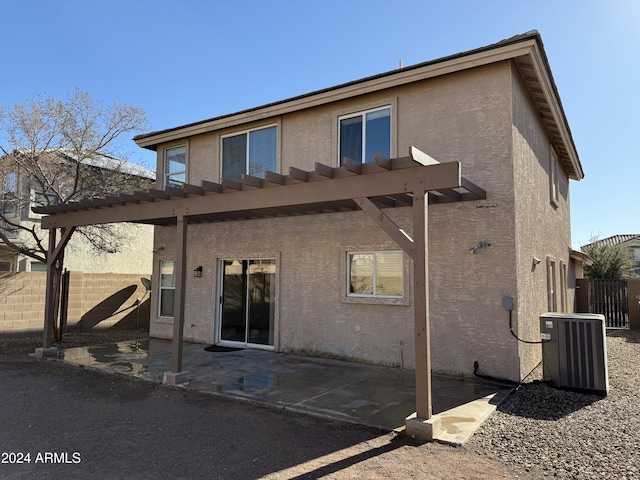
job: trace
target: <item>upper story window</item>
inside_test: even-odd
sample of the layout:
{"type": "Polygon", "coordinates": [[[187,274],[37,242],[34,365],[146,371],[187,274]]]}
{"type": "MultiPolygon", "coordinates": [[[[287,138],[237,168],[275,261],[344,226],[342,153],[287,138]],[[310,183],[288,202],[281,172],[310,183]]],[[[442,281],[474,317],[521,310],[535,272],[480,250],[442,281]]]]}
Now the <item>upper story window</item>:
{"type": "Polygon", "coordinates": [[[258,177],[263,178],[265,170],[276,171],[277,165],[277,126],[268,126],[270,127],[251,130],[223,137],[222,142],[221,177],[230,180],[241,181],[243,173],[258,177]]]}
{"type": "Polygon", "coordinates": [[[165,149],[164,154],[164,186],[177,187],[179,188],[186,183],[186,146],[184,145],[174,147],[165,149]]]}
{"type": "Polygon", "coordinates": [[[16,209],[16,203],[17,199],[16,194],[17,193],[16,186],[16,174],[12,172],[6,174],[0,187],[2,188],[0,201],[2,202],[2,213],[6,215],[15,213],[16,209]]]}
{"type": "Polygon", "coordinates": [[[28,213],[29,218],[40,218],[44,215],[32,212],[33,208],[50,206],[58,204],[60,199],[51,186],[46,186],[40,182],[33,182],[34,184],[29,188],[30,202],[28,213]]]}
{"type": "Polygon", "coordinates": [[[391,142],[391,107],[384,107],[339,117],[339,162],[341,166],[345,157],[364,163],[373,161],[376,151],[390,158],[391,142]]]}

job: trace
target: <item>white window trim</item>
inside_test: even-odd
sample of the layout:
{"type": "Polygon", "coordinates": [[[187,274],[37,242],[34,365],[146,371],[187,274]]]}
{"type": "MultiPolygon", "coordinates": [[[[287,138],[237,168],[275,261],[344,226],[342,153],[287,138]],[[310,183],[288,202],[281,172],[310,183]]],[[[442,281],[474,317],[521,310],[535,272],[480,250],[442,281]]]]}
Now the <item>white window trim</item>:
{"type": "MultiPolygon", "coordinates": [[[[341,129],[340,125],[342,120],[350,118],[363,117],[363,125],[366,125],[365,118],[366,114],[377,111],[389,109],[390,113],[390,126],[389,137],[390,152],[393,157],[393,153],[394,123],[393,121],[394,117],[394,107],[391,103],[374,108],[371,108],[347,114],[339,115],[337,118],[337,155],[338,157],[337,166],[343,166],[343,160],[340,156],[341,129]]],[[[366,126],[362,136],[362,152],[364,153],[361,163],[365,163],[363,158],[367,156],[365,150],[366,142],[366,126]]]]}
{"type": "Polygon", "coordinates": [[[174,176],[184,174],[185,180],[184,184],[188,183],[187,167],[188,163],[188,155],[189,151],[188,146],[185,142],[180,144],[170,145],[163,148],[162,153],[162,184],[163,188],[167,186],[167,179],[174,176]],[[169,173],[166,173],[167,151],[180,147],[185,147],[185,167],[183,171],[177,171],[169,173]]]}
{"type": "Polygon", "coordinates": [[[251,132],[258,131],[270,128],[276,128],[276,170],[279,171],[280,143],[280,125],[277,123],[273,123],[269,124],[263,125],[247,129],[231,132],[233,133],[225,134],[220,136],[219,151],[219,165],[220,179],[222,179],[223,165],[224,160],[223,155],[224,151],[223,146],[223,140],[226,138],[238,136],[243,134],[247,136],[247,144],[244,174],[248,174],[250,165],[249,164],[250,155],[249,146],[249,135],[251,132]]]}

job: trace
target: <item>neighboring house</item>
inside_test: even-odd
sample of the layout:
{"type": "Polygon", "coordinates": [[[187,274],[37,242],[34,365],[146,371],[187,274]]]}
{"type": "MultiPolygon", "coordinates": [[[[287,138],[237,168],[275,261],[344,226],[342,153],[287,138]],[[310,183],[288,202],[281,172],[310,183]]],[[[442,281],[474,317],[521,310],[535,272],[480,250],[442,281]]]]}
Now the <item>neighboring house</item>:
{"type": "MultiPolygon", "coordinates": [[[[574,302],[575,273],[584,256],[570,248],[569,180],[583,179],[582,169],[539,34],[534,31],[482,48],[404,68],[232,114],[135,137],[138,146],[157,151],[158,189],[87,205],[73,212],[55,207],[40,209],[46,228],[123,221],[156,224],[150,335],[174,340],[172,373],[181,372],[181,340],[326,356],[416,369],[418,403],[422,402],[425,371],[472,376],[475,361],[483,374],[515,381],[524,380],[541,361],[541,345],[519,342],[510,332],[527,341],[540,340],[539,316],[548,311],[572,311],[574,302]]],[[[418,417],[429,418],[423,407],[417,407],[418,417]]]]}
{"type": "Polygon", "coordinates": [[[582,249],[595,245],[599,245],[603,244],[607,246],[615,246],[619,245],[623,246],[629,250],[636,264],[635,273],[636,275],[640,276],[640,234],[623,234],[619,235],[616,235],[595,241],[582,247],[582,249]]]}
{"type": "MultiPolygon", "coordinates": [[[[62,149],[54,152],[41,153],[37,161],[37,168],[28,169],[16,167],[27,163],[13,160],[7,156],[0,158],[0,171],[3,177],[0,181],[2,214],[0,218],[0,232],[13,244],[19,246],[34,247],[35,241],[28,229],[35,226],[37,234],[43,239],[46,248],[47,231],[41,232],[36,228],[43,216],[33,212],[31,208],[53,204],[66,195],[72,187],[64,185],[73,183],[78,162],[70,150],[62,149]],[[53,188],[57,189],[57,193],[53,194],[53,188]],[[12,229],[11,223],[18,226],[12,229]]],[[[71,271],[81,271],[87,273],[151,273],[153,228],[148,226],[125,224],[109,226],[122,244],[120,251],[112,253],[96,250],[83,235],[77,233],[69,243],[64,262],[65,268],[71,271]]],[[[123,185],[130,184],[140,188],[148,188],[154,184],[156,172],[106,155],[99,154],[82,160],[82,167],[87,170],[82,176],[86,186],[76,187],[77,195],[69,200],[75,203],[104,191],[101,183],[121,181],[123,185]],[[98,185],[95,190],[91,188],[98,185]]],[[[46,271],[46,264],[26,255],[18,253],[0,238],[0,272],[27,272],[46,271]]],[[[17,156],[23,153],[18,151],[11,154],[17,156]]]]}

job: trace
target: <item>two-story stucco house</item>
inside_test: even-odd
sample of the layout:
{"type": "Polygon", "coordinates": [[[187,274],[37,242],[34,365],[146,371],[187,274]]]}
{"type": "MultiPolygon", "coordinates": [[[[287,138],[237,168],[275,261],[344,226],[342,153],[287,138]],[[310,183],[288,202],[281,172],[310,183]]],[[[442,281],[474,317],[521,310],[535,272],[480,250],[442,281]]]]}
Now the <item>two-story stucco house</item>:
{"type": "Polygon", "coordinates": [[[181,373],[181,340],[350,359],[416,370],[418,416],[429,418],[428,406],[420,406],[429,371],[473,376],[475,365],[486,375],[517,381],[525,379],[541,360],[541,346],[517,340],[539,341],[539,316],[548,311],[573,311],[576,262],[582,257],[570,247],[569,180],[580,180],[584,175],[539,34],[534,31],[482,48],[396,70],[240,112],[135,137],[138,146],[157,151],[158,189],[101,204],[96,202],[74,212],[48,209],[47,228],[93,222],[128,221],[155,223],[151,336],[174,339],[173,374],[181,373]]]}

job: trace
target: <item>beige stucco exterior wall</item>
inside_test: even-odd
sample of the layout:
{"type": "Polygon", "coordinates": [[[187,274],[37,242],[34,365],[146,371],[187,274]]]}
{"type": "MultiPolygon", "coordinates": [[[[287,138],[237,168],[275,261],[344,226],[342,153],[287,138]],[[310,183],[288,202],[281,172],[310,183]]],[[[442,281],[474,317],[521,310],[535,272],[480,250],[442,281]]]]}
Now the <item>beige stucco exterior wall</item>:
{"type": "Polygon", "coordinates": [[[150,275],[152,270],[153,252],[153,226],[138,224],[114,224],[109,227],[116,229],[116,234],[123,244],[117,253],[110,253],[97,251],[83,238],[76,232],[70,241],[65,253],[65,266],[68,270],[89,273],[145,274],[150,275]]]}
{"type": "MultiPolygon", "coordinates": [[[[153,226],[149,225],[123,223],[110,225],[109,228],[115,230],[115,234],[121,243],[119,251],[112,253],[96,250],[80,232],[74,232],[65,251],[64,266],[67,270],[90,273],[144,274],[151,275],[153,256],[153,226]]],[[[32,259],[22,255],[16,260],[15,254],[9,254],[6,258],[12,260],[13,270],[30,271],[28,264],[32,259]]],[[[43,231],[43,243],[46,249],[48,239],[48,233],[43,231]]],[[[26,245],[29,239],[24,239],[26,245]]]]}
{"type": "MultiPolygon", "coordinates": [[[[557,306],[561,310],[560,287],[561,263],[567,266],[567,311],[573,311],[575,287],[574,262],[569,258],[571,241],[570,231],[569,186],[567,175],[559,164],[558,168],[559,192],[557,205],[552,205],[549,182],[552,146],[538,114],[518,72],[513,70],[513,127],[516,241],[518,282],[514,316],[514,327],[520,338],[532,341],[540,341],[538,317],[549,310],[547,291],[547,259],[553,259],[556,264],[557,306]],[[542,261],[534,267],[533,257],[542,261]]],[[[520,343],[520,373],[524,378],[541,360],[541,345],[520,343]]]]}
{"type": "MultiPolygon", "coordinates": [[[[535,359],[510,335],[508,311],[502,308],[503,296],[515,298],[514,318],[522,335],[534,335],[538,322],[540,295],[546,303],[544,268],[534,273],[524,267],[531,255],[566,254],[568,263],[568,213],[549,220],[562,235],[551,240],[527,238],[529,232],[544,237],[546,233],[536,226],[536,217],[547,213],[526,212],[530,195],[548,194],[544,148],[536,144],[528,149],[521,137],[545,137],[539,124],[527,125],[531,112],[509,60],[491,65],[362,96],[254,123],[250,127],[277,123],[280,134],[280,173],[287,173],[289,166],[312,170],[315,162],[337,166],[337,120],[340,115],[386,105],[392,105],[392,156],[404,156],[412,144],[442,162],[461,161],[464,176],[487,191],[487,200],[429,206],[429,274],[432,362],[434,372],[472,375],[474,361],[479,362],[481,373],[519,381],[535,359]],[[487,242],[491,245],[469,253],[478,242],[487,242]],[[529,175],[522,186],[521,175],[529,175]]],[[[276,350],[321,354],[391,365],[414,366],[413,298],[409,287],[405,301],[395,305],[354,303],[345,298],[347,250],[399,249],[363,212],[346,213],[195,225],[189,226],[188,239],[185,327],[185,339],[210,343],[215,341],[216,303],[219,259],[273,257],[278,263],[276,350]],[[198,264],[205,270],[201,278],[194,278],[191,273],[198,264]]],[[[197,184],[202,180],[219,181],[219,136],[242,128],[194,136],[188,140],[188,182],[197,184]]],[[[159,261],[175,259],[174,228],[156,228],[154,278],[159,278],[159,261]]],[[[157,288],[153,288],[151,334],[169,339],[172,335],[172,319],[157,319],[157,288]]],[[[390,212],[402,228],[411,231],[411,208],[390,212]]],[[[405,282],[411,285],[411,261],[405,260],[405,282]]],[[[163,148],[157,150],[161,166],[163,148]]]]}

